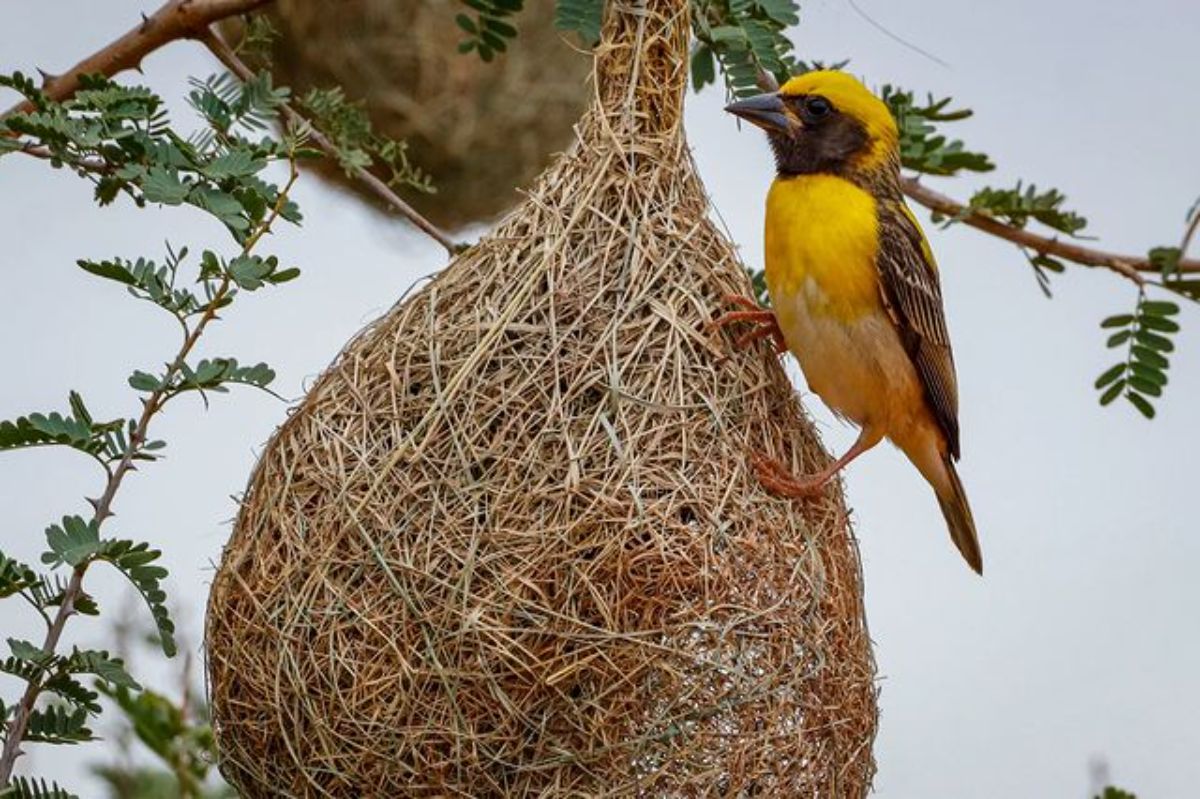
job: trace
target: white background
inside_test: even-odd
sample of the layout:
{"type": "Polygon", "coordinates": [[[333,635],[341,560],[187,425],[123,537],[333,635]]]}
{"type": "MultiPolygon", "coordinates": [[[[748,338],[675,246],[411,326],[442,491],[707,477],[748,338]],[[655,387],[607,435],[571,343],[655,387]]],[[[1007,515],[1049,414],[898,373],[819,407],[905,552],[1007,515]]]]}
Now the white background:
{"type": "MultiPolygon", "coordinates": [[[[898,452],[882,446],[851,467],[847,479],[865,563],[868,611],[882,683],[877,788],[880,797],[1085,797],[1090,759],[1105,757],[1115,781],[1150,798],[1195,796],[1200,785],[1197,610],[1200,605],[1195,409],[1200,401],[1200,313],[1187,308],[1167,398],[1151,423],[1123,404],[1100,410],[1090,383],[1110,362],[1097,321],[1132,306],[1133,289],[1109,273],[1076,268],[1055,280],[1055,300],[1043,300],[1021,255],[1010,246],[968,229],[930,232],[942,269],[962,388],[963,472],[978,521],[988,572],[979,580],[958,560],[928,489],[898,452]]],[[[851,69],[876,85],[886,81],[963,100],[978,114],[951,130],[1000,164],[987,181],[1002,186],[1023,178],[1063,189],[1107,247],[1135,252],[1179,241],[1186,209],[1200,192],[1197,91],[1200,86],[1200,7],[1185,0],[970,3],[945,1],[860,3],[886,27],[949,63],[945,68],[882,35],[842,0],[806,3],[796,39],[801,56],[831,61],[852,57],[851,69]]],[[[63,406],[68,388],[80,389],[101,417],[135,411],[124,375],[164,360],[177,344],[171,321],[73,266],[75,258],[162,253],[162,243],[224,246],[220,229],[189,211],[94,207],[84,183],[35,160],[11,155],[0,162],[0,419],[63,406]]],[[[304,277],[285,288],[254,295],[211,332],[206,353],[269,361],[279,372],[278,390],[295,398],[357,329],[387,308],[414,279],[441,268],[439,248],[307,179],[296,192],[308,222],[269,242],[304,277]]],[[[173,407],[157,431],[170,442],[169,459],[130,478],[120,496],[112,530],[162,545],[191,648],[196,648],[207,584],[257,448],[284,416],[284,406],[264,396],[244,393],[218,399],[206,414],[196,400],[173,407]]],[[[721,114],[722,92],[710,90],[690,101],[687,126],[707,188],[749,263],[760,263],[762,199],[772,172],[762,137],[721,114]]],[[[0,32],[0,70],[62,69],[115,36],[157,3],[146,0],[6,0],[0,32]]],[[[69,453],[38,451],[0,456],[0,549],[36,561],[44,526],[62,514],[86,511],[79,497],[97,492],[95,468],[69,453]]],[[[216,69],[199,46],[181,42],[147,59],[144,81],[168,97],[181,98],[187,77],[216,69]]],[[[23,762],[92,796],[80,765],[103,756],[101,745],[34,753],[23,762]]],[[[0,603],[0,628],[38,634],[23,605],[0,603]]],[[[855,436],[813,403],[830,448],[841,451],[855,436]]],[[[115,608],[118,578],[110,573],[89,583],[115,608]]],[[[968,179],[933,184],[963,198],[981,181],[968,179]]],[[[76,620],[71,629],[94,641],[96,622],[76,620]]]]}

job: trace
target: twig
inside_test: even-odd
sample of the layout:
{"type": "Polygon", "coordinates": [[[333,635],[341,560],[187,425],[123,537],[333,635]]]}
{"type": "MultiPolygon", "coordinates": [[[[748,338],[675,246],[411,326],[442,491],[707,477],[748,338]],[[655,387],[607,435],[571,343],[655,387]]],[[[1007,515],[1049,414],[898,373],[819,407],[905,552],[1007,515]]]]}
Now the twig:
{"type": "MultiPolygon", "coordinates": [[[[130,69],[139,69],[142,58],[174,40],[191,39],[202,41],[224,66],[245,82],[255,75],[237,56],[230,47],[212,31],[211,24],[228,17],[250,12],[268,4],[272,0],[170,0],[139,25],[78,63],[64,74],[48,76],[41,89],[52,101],[66,100],[79,90],[81,76],[99,74],[109,77],[130,69]]],[[[356,168],[352,174],[396,212],[439,243],[452,256],[462,249],[462,245],[452,239],[403,200],[381,179],[361,168],[356,168]]],[[[336,148],[326,136],[308,125],[310,140],[329,156],[336,157],[336,148]]],[[[307,125],[303,117],[289,105],[282,108],[287,124],[294,128],[307,125]]],[[[32,103],[26,101],[10,109],[3,116],[33,110],[32,103]]],[[[41,152],[26,150],[31,155],[43,157],[41,152]]]]}
{"type": "Polygon", "coordinates": [[[1200,200],[1198,200],[1192,211],[1190,220],[1179,247],[1179,256],[1182,264],[1188,249],[1197,230],[1200,225],[1200,200]]]}
{"type": "MultiPolygon", "coordinates": [[[[100,174],[107,174],[113,171],[109,165],[98,159],[83,159],[72,163],[62,162],[72,168],[100,174]]],[[[56,157],[48,148],[27,144],[17,151],[44,160],[52,160],[56,157]]]]}
{"type": "MultiPolygon", "coordinates": [[[[1107,268],[1139,284],[1145,282],[1142,273],[1157,273],[1160,269],[1146,257],[1126,255],[1104,251],[1041,235],[1006,224],[986,214],[969,208],[946,196],[926,187],[915,178],[902,179],[902,189],[907,196],[924,207],[948,217],[953,217],[970,226],[1038,253],[1052,256],[1082,265],[1107,268]]],[[[1200,272],[1200,259],[1180,259],[1177,272],[1200,272]]]]}
{"type": "MultiPolygon", "coordinates": [[[[98,499],[88,499],[94,509],[93,522],[100,525],[112,515],[113,500],[126,475],[135,468],[133,463],[146,440],[151,421],[170,398],[169,385],[173,376],[179,373],[210,322],[216,319],[218,311],[232,286],[232,279],[227,274],[222,280],[197,323],[184,340],[178,352],[166,371],[161,386],[149,394],[143,402],[142,413],[130,434],[126,451],[107,479],[103,493],[98,499]]],[[[8,785],[33,711],[45,684],[40,679],[30,682],[19,703],[13,710],[0,756],[0,787],[8,785]]],[[[81,595],[84,574],[92,561],[85,561],[75,568],[41,647],[42,651],[53,653],[56,649],[67,620],[75,613],[75,604],[81,595]]],[[[272,212],[242,247],[242,255],[248,254],[278,218],[298,175],[293,159],[289,181],[280,193],[272,212]]]]}
{"type": "MultiPolygon", "coordinates": [[[[126,70],[137,69],[146,55],[175,40],[196,37],[207,31],[210,24],[225,18],[249,12],[268,4],[272,0],[170,0],[148,17],[144,17],[140,24],[79,62],[61,75],[47,75],[41,90],[52,100],[60,101],[68,98],[79,90],[81,78],[88,75],[101,74],[110,77],[126,70]]],[[[3,116],[33,110],[32,102],[26,101],[10,109],[3,116]]]]}
{"type": "MultiPolygon", "coordinates": [[[[463,247],[439,228],[429,221],[402,199],[381,179],[361,167],[356,167],[351,174],[391,208],[443,246],[452,257],[463,247]]],[[[253,80],[255,74],[220,36],[210,28],[197,37],[227,69],[243,81],[253,80]]],[[[280,107],[289,129],[306,129],[309,140],[330,158],[337,159],[337,148],[329,138],[310,124],[302,115],[286,103],[280,107]]]]}

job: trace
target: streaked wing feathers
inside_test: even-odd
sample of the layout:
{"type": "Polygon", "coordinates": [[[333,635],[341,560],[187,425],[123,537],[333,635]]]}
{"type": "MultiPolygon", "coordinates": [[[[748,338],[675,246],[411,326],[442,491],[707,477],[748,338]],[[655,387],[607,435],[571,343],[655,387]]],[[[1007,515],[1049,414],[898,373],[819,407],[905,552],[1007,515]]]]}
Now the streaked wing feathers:
{"type": "Polygon", "coordinates": [[[941,291],[935,264],[926,241],[914,217],[902,201],[880,205],[880,246],[878,264],[885,303],[922,381],[932,413],[946,436],[950,453],[956,460],[960,453],[959,441],[957,384],[950,342],[946,326],[941,291]]]}

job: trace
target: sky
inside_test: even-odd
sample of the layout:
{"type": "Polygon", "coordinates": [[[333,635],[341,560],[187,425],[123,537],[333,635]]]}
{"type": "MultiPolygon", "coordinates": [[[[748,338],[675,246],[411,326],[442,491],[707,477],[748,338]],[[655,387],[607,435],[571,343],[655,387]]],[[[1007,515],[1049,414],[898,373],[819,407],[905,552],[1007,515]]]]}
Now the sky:
{"type": "MultiPolygon", "coordinates": [[[[867,611],[881,683],[876,792],[878,797],[1088,797],[1090,764],[1103,759],[1115,783],[1155,799],[1192,796],[1200,782],[1200,639],[1195,635],[1200,596],[1194,449],[1200,444],[1200,309],[1186,307],[1168,392],[1151,423],[1124,404],[1098,408],[1091,381],[1115,359],[1104,347],[1098,320],[1133,307],[1133,287],[1108,272],[1075,267],[1053,280],[1054,300],[1044,300],[1023,257],[1012,246],[963,227],[929,231],[939,263],[960,380],[964,481],[972,500],[987,566],[982,580],[966,569],[948,541],[935,500],[902,455],[885,445],[855,462],[845,476],[864,563],[867,611]]],[[[857,5],[893,34],[934,55],[943,65],[881,32],[844,0],[806,2],[794,36],[800,56],[829,62],[851,58],[849,69],[876,86],[886,82],[957,99],[977,113],[951,130],[999,165],[986,177],[929,181],[959,198],[985,183],[1004,186],[1021,179],[1063,190],[1105,248],[1134,252],[1179,242],[1186,210],[1200,193],[1198,77],[1200,73],[1200,6],[1187,0],[951,2],[859,0],[857,5]]],[[[99,416],[129,413],[136,399],[123,378],[175,351],[172,321],[74,267],[76,258],[162,254],[164,240],[194,247],[224,243],[216,224],[181,209],[95,208],[84,183],[31,158],[0,159],[0,419],[64,406],[68,389],[81,390],[99,416]]],[[[312,180],[301,180],[295,193],[308,221],[273,238],[272,250],[305,273],[285,288],[255,294],[211,331],[206,351],[274,365],[281,394],[298,398],[350,337],[445,259],[438,246],[312,180]]],[[[264,394],[217,397],[210,410],[181,401],[161,422],[171,457],[134,475],[122,490],[113,530],[161,543],[187,645],[197,649],[208,582],[255,455],[287,408],[264,394]]],[[[761,264],[762,203],[773,170],[762,136],[722,115],[719,89],[689,97],[686,129],[711,198],[748,264],[761,264]]],[[[158,4],[149,0],[8,0],[0,38],[0,70],[62,69],[109,40],[158,4]]],[[[71,453],[42,450],[0,456],[0,550],[36,562],[45,525],[67,513],[83,513],[99,482],[94,468],[71,453]]],[[[187,77],[216,71],[208,55],[192,43],[178,43],[147,58],[143,81],[168,97],[183,97],[187,77]]],[[[88,797],[82,764],[99,756],[104,744],[31,754],[25,766],[66,779],[88,797]]],[[[829,449],[840,453],[856,436],[807,395],[829,449]]],[[[4,633],[32,638],[38,631],[23,605],[0,602],[4,633]]],[[[120,602],[119,578],[113,573],[95,581],[100,601],[120,602]]],[[[93,621],[73,621],[68,641],[102,640],[93,621]]]]}

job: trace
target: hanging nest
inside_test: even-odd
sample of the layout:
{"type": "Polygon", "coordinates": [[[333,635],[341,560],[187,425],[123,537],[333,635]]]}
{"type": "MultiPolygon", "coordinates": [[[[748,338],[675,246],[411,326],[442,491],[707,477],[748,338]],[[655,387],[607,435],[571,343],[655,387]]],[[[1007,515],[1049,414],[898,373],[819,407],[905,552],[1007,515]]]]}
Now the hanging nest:
{"type": "MultiPolygon", "coordinates": [[[[434,223],[450,229],[496,217],[518,203],[517,187],[527,187],[555,153],[567,148],[587,97],[585,81],[591,62],[554,29],[554,0],[527,0],[525,10],[514,20],[521,33],[504,54],[487,64],[474,54],[460,54],[456,47],[465,37],[454,18],[465,9],[460,0],[277,0],[265,11],[280,34],[273,47],[272,68],[276,81],[301,94],[312,88],[346,87],[353,99],[364,99],[374,129],[388,137],[407,141],[412,162],[435,177],[437,194],[406,193],[405,198],[434,223]]],[[[336,164],[319,160],[321,175],[375,203],[379,200],[349,179],[336,164]]],[[[241,20],[224,22],[223,32],[235,42],[241,39],[241,20]]]]}
{"type": "Polygon", "coordinates": [[[863,617],[859,562],[840,493],[804,504],[769,497],[746,465],[752,446],[810,472],[828,461],[770,346],[731,355],[730,340],[706,327],[727,294],[751,290],[732,246],[714,227],[683,136],[681,118],[687,60],[688,0],[648,0],[638,7],[611,1],[595,75],[597,103],[582,120],[578,146],[543,175],[524,204],[431,282],[353,340],[270,442],[253,476],[212,588],[206,629],[210,691],[223,772],[244,796],[681,797],[862,797],[870,785],[876,716],[873,664],[863,617]]]}

